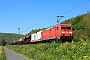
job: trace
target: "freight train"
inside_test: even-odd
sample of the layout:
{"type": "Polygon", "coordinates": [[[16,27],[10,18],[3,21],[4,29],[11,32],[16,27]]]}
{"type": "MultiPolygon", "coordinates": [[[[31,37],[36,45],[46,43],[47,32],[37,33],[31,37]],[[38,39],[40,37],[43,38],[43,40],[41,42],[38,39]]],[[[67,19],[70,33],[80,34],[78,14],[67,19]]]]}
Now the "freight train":
{"type": "Polygon", "coordinates": [[[18,40],[16,40],[12,42],[10,42],[11,45],[22,44],[36,43],[43,42],[50,42],[54,41],[59,42],[66,42],[64,41],[72,42],[73,36],[73,32],[72,25],[70,24],[56,24],[56,25],[47,29],[40,31],[36,33],[34,33],[30,35],[23,37],[25,38],[21,38],[18,40]]]}

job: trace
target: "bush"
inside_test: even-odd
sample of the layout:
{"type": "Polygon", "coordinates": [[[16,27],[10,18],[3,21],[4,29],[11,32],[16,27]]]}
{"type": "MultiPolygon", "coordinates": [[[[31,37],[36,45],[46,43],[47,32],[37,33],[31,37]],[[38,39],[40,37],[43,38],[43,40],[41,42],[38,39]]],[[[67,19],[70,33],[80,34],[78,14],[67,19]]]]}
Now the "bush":
{"type": "Polygon", "coordinates": [[[2,52],[0,58],[0,60],[6,60],[6,56],[3,46],[2,48],[2,52]]]}
{"type": "Polygon", "coordinates": [[[7,45],[6,44],[6,41],[3,39],[0,44],[3,46],[7,45]]]}

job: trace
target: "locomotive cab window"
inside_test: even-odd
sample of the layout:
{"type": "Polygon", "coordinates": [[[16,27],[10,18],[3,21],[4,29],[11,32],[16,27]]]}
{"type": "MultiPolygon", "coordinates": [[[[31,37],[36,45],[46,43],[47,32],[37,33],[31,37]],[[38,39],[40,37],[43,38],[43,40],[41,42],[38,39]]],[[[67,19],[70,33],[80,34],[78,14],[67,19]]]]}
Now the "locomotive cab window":
{"type": "Polygon", "coordinates": [[[58,26],[57,29],[58,31],[58,26]]]}
{"type": "Polygon", "coordinates": [[[67,29],[67,30],[71,29],[71,26],[61,26],[61,29],[67,29]]]}
{"type": "Polygon", "coordinates": [[[67,26],[68,31],[70,28],[71,30],[71,26],[67,26]]]}
{"type": "Polygon", "coordinates": [[[61,29],[66,29],[66,26],[61,26],[61,29]]]}

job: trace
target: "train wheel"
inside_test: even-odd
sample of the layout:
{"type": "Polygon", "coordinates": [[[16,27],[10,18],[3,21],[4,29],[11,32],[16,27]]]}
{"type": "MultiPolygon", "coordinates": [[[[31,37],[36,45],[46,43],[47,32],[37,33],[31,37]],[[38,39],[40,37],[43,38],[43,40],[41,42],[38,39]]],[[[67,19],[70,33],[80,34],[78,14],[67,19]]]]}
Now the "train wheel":
{"type": "Polygon", "coordinates": [[[55,42],[58,43],[58,38],[56,36],[55,42]]]}

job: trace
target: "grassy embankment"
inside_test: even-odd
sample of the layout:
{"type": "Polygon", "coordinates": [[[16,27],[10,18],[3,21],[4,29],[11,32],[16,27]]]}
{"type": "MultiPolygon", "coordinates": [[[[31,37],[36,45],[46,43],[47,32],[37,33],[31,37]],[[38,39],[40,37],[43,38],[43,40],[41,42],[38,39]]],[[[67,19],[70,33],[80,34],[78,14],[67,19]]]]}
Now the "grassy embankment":
{"type": "Polygon", "coordinates": [[[90,41],[88,40],[85,41],[81,39],[80,42],[76,42],[68,43],[69,42],[63,43],[53,43],[49,44],[51,43],[41,44],[36,44],[22,45],[8,45],[7,47],[11,49],[12,50],[13,50],[18,53],[22,54],[27,57],[30,58],[34,59],[35,60],[90,60],[90,41]]]}
{"type": "Polygon", "coordinates": [[[0,60],[6,60],[6,55],[4,51],[4,49],[1,45],[0,48],[0,60]]]}

